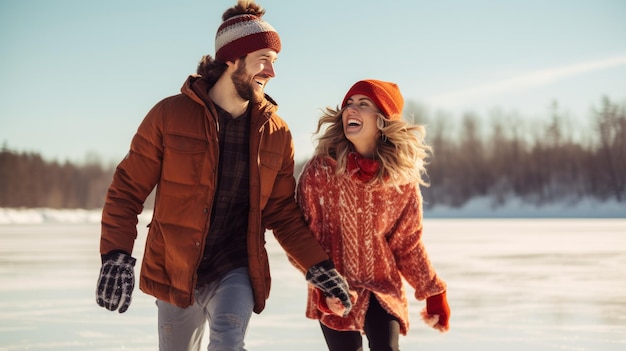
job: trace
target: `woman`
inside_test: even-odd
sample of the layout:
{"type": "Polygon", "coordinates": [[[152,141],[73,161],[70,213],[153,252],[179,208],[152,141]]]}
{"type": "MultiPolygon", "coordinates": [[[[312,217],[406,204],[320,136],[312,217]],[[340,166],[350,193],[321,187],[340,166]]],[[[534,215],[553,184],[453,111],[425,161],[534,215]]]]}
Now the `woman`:
{"type": "Polygon", "coordinates": [[[297,198],[309,226],[350,286],[353,302],[353,309],[346,315],[338,299],[327,297],[313,286],[309,284],[306,317],[319,320],[329,349],[345,351],[362,350],[362,332],[368,337],[370,350],[399,350],[399,334],[406,335],[409,327],[408,316],[408,304],[403,285],[403,277],[415,290],[415,298],[426,301],[426,307],[422,313],[424,320],[442,333],[449,329],[448,321],[450,313],[446,296],[446,283],[439,278],[430,262],[422,240],[422,198],[419,186],[428,184],[421,178],[425,173],[425,159],[432,150],[424,141],[425,131],[424,126],[410,125],[400,119],[404,102],[398,86],[394,83],[376,80],[362,80],[352,86],[344,98],[340,109],[326,108],[325,114],[320,118],[316,132],[319,136],[315,154],[305,167],[299,179],[297,198]]]}

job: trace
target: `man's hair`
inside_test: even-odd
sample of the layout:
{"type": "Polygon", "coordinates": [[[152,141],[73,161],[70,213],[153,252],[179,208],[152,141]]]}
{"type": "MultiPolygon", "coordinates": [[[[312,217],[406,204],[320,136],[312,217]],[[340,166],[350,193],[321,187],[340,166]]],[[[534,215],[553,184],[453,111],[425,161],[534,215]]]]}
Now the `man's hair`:
{"type": "Polygon", "coordinates": [[[223,73],[227,67],[226,63],[220,62],[215,61],[210,55],[204,55],[198,64],[196,73],[198,74],[211,85],[215,84],[215,83],[223,73]]]}

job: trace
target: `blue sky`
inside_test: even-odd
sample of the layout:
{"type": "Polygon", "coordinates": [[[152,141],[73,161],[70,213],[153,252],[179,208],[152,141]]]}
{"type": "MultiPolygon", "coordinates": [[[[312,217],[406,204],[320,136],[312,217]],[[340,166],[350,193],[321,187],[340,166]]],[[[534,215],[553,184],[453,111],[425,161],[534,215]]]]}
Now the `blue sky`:
{"type": "MultiPolygon", "coordinates": [[[[589,119],[590,107],[599,106],[602,96],[624,103],[626,96],[626,0],[527,0],[359,1],[318,0],[314,1],[258,0],[268,10],[264,18],[278,30],[284,45],[276,65],[277,77],[270,82],[266,90],[279,104],[279,114],[289,123],[294,135],[297,159],[307,158],[313,149],[311,138],[322,107],[338,105],[349,87],[358,79],[373,78],[397,82],[407,101],[418,103],[432,118],[442,111],[455,118],[468,111],[484,117],[496,106],[507,112],[516,112],[530,120],[547,116],[550,103],[556,99],[564,112],[582,122],[589,119]]],[[[160,99],[177,93],[188,74],[193,73],[202,54],[214,54],[214,36],[224,10],[234,4],[235,0],[174,1],[0,0],[0,142],[15,150],[38,152],[48,159],[82,161],[90,154],[96,154],[105,162],[118,162],[125,154],[135,130],[147,111],[160,99]]]]}

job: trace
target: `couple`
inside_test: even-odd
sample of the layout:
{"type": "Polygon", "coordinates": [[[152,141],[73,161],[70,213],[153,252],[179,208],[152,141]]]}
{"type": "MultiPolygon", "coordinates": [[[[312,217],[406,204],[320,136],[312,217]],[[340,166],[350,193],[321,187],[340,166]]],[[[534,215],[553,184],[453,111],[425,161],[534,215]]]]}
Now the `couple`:
{"type": "Polygon", "coordinates": [[[210,329],[209,350],[244,350],[244,337],[252,312],[261,313],[269,296],[270,272],[264,237],[266,229],[272,230],[294,266],[301,270],[309,284],[306,317],[319,320],[329,350],[362,350],[362,333],[367,336],[371,350],[398,350],[399,333],[406,334],[408,327],[408,309],[402,277],[415,289],[415,298],[427,301],[422,317],[439,331],[447,331],[449,314],[445,285],[431,265],[422,241],[422,202],[419,188],[430,148],[423,142],[424,128],[401,121],[403,99],[396,84],[377,80],[360,80],[349,89],[338,110],[328,108],[318,123],[319,140],[315,154],[305,167],[295,190],[293,144],[287,124],[276,114],[277,105],[263,90],[274,74],[274,64],[281,47],[280,37],[271,25],[262,19],[265,10],[251,1],[242,0],[224,12],[215,40],[215,57],[203,56],[196,73],[188,78],[179,94],[164,99],[152,108],[138,128],[126,157],[118,165],[103,208],[100,249],[102,264],[96,292],[97,304],[111,311],[126,312],[135,283],[133,250],[138,215],[146,198],[156,186],[156,198],[142,262],[139,288],[157,299],[159,350],[199,350],[206,323],[210,329]]]}

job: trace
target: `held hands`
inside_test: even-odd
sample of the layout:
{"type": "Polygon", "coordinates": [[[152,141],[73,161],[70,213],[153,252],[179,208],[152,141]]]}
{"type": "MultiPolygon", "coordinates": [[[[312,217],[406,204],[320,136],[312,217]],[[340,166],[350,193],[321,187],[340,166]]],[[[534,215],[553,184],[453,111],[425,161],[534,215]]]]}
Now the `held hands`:
{"type": "MultiPolygon", "coordinates": [[[[328,314],[333,314],[342,317],[346,317],[349,311],[347,313],[345,307],[340,299],[336,297],[324,295],[324,293],[320,289],[316,288],[313,291],[313,298],[316,304],[318,309],[323,313],[328,314]]],[[[349,293],[351,302],[353,306],[357,301],[358,297],[356,292],[351,290],[349,293]]]]}
{"type": "MultiPolygon", "coordinates": [[[[352,303],[350,299],[348,285],[344,278],[339,274],[330,260],[326,260],[313,266],[307,271],[306,280],[321,291],[326,297],[332,297],[338,299],[344,309],[342,316],[347,316],[352,307],[352,303]]],[[[337,311],[342,310],[337,305],[337,311]]],[[[335,305],[331,302],[333,306],[335,305]]]]}
{"type": "MultiPolygon", "coordinates": [[[[323,303],[318,303],[318,307],[323,311],[321,312],[329,313],[329,312],[339,316],[346,317],[350,310],[347,311],[341,300],[335,297],[326,296],[323,303]],[[324,307],[325,304],[326,310],[324,307]]],[[[355,291],[350,291],[350,299],[353,306],[356,302],[358,297],[355,291]]]]}
{"type": "Polygon", "coordinates": [[[131,302],[131,297],[134,286],[134,267],[136,259],[125,253],[119,252],[105,255],[101,269],[97,285],[96,298],[98,305],[112,311],[119,309],[119,313],[125,312],[128,308],[131,302]]]}
{"type": "Polygon", "coordinates": [[[444,291],[443,293],[426,298],[426,307],[421,312],[422,318],[426,324],[443,333],[448,331],[450,327],[449,326],[450,309],[447,301],[446,292],[444,291]]]}
{"type": "Polygon", "coordinates": [[[325,302],[330,311],[334,314],[340,316],[344,316],[344,318],[347,314],[346,312],[346,308],[343,304],[338,298],[334,297],[325,297],[325,302]]]}

